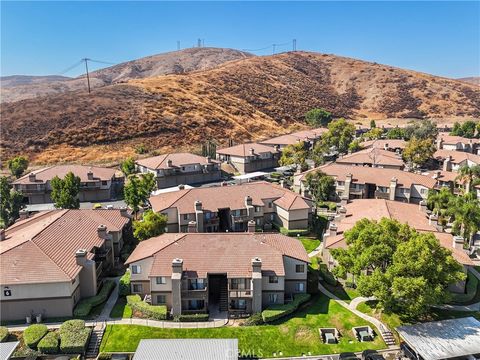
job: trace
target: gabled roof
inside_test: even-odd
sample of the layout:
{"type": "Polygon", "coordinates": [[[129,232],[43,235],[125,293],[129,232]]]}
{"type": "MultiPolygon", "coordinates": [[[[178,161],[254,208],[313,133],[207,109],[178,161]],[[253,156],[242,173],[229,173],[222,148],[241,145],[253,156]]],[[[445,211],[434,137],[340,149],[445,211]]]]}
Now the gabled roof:
{"type": "MultiPolygon", "coordinates": [[[[107,225],[107,231],[121,231],[124,225],[128,223],[129,219],[122,216],[119,210],[102,210],[57,210],[40,213],[31,218],[18,222],[6,230],[6,239],[0,242],[0,284],[12,284],[58,282],[73,280],[80,270],[80,266],[76,264],[75,252],[80,249],[86,249],[89,253],[96,247],[101,247],[105,239],[99,238],[97,229],[99,225],[107,225]]],[[[89,254],[90,259],[93,254],[89,254]]]]}
{"type": "Polygon", "coordinates": [[[245,144],[240,144],[225,148],[217,149],[217,154],[227,155],[240,157],[244,157],[251,156],[251,149],[253,149],[254,155],[258,155],[262,153],[270,153],[275,154],[279,152],[273,147],[256,143],[243,143],[245,144]]]}
{"type": "Polygon", "coordinates": [[[14,181],[13,184],[23,184],[44,183],[57,176],[63,179],[67,173],[71,172],[80,178],[81,182],[96,181],[104,181],[111,180],[117,173],[121,176],[119,171],[117,169],[85,165],[58,165],[54,166],[48,167],[33,171],[14,181]],[[29,180],[29,174],[35,174],[36,180],[34,183],[29,180]],[[88,180],[88,173],[93,172],[93,180],[88,180]]]}
{"type": "Polygon", "coordinates": [[[468,160],[476,164],[480,164],[480,155],[478,155],[462,151],[439,149],[434,153],[434,157],[439,160],[444,160],[450,156],[451,158],[452,163],[453,163],[457,164],[468,160]]]}
{"type": "Polygon", "coordinates": [[[154,260],[149,276],[170,276],[172,272],[172,259],[179,258],[183,260],[183,271],[193,273],[198,277],[204,278],[209,273],[226,273],[228,277],[250,277],[252,268],[251,262],[252,258],[260,257],[262,261],[262,272],[275,274],[279,276],[285,276],[283,256],[289,257],[309,263],[309,258],[301,242],[296,239],[279,234],[267,233],[186,233],[179,236],[172,236],[172,234],[166,234],[141,242],[127,260],[127,264],[152,256],[154,260]]]}
{"type": "Polygon", "coordinates": [[[263,206],[264,204],[262,200],[273,199],[276,205],[287,210],[310,209],[310,201],[289,190],[263,181],[236,185],[215,187],[186,189],[168,193],[161,194],[150,197],[150,202],[154,211],[159,212],[169,208],[176,207],[181,214],[194,212],[194,203],[198,200],[202,202],[203,209],[208,211],[215,212],[222,208],[239,209],[245,208],[245,196],[251,196],[253,206],[263,206]]]}
{"type": "Polygon", "coordinates": [[[381,199],[355,199],[344,206],[347,210],[346,217],[340,220],[334,220],[337,227],[337,236],[327,237],[325,241],[325,249],[340,248],[346,248],[347,246],[344,236],[344,232],[349,230],[360,220],[365,218],[377,221],[383,218],[395,219],[401,223],[406,224],[420,232],[430,232],[434,234],[442,246],[452,251],[454,258],[459,262],[463,264],[472,265],[473,263],[466,253],[459,249],[453,249],[453,238],[451,234],[439,232],[433,225],[430,225],[425,213],[419,209],[419,205],[381,199]]]}
{"type": "Polygon", "coordinates": [[[406,145],[406,141],[402,139],[378,139],[374,140],[370,140],[362,142],[363,143],[359,144],[365,148],[375,148],[384,149],[385,147],[393,149],[399,148],[400,149],[404,149],[406,145]]]}
{"type": "Polygon", "coordinates": [[[398,186],[409,188],[413,184],[421,185],[433,189],[437,181],[431,177],[396,169],[376,168],[371,167],[355,166],[334,163],[330,163],[294,176],[302,182],[308,173],[316,170],[320,170],[326,174],[332,176],[338,181],[345,181],[346,175],[349,174],[353,174],[352,183],[357,183],[364,184],[369,183],[379,186],[389,187],[391,179],[396,177],[398,186]]]}
{"type": "Polygon", "coordinates": [[[158,170],[159,169],[168,169],[168,161],[171,160],[172,162],[172,168],[177,168],[182,166],[194,164],[198,164],[205,165],[209,163],[216,163],[216,160],[209,160],[205,157],[189,153],[170,153],[138,160],[135,162],[139,165],[146,167],[146,168],[158,170]]]}
{"type": "Polygon", "coordinates": [[[379,148],[374,147],[368,149],[362,150],[342,157],[336,160],[336,163],[341,164],[374,164],[377,166],[392,166],[403,167],[404,163],[401,157],[390,151],[379,148]]]}
{"type": "Polygon", "coordinates": [[[260,141],[261,144],[274,145],[281,145],[285,146],[294,144],[301,140],[302,141],[307,139],[310,140],[314,140],[320,138],[322,134],[329,130],[325,128],[318,128],[314,129],[306,130],[296,132],[289,134],[282,135],[272,138],[266,140],[260,141]]]}
{"type": "Polygon", "coordinates": [[[445,144],[456,144],[460,143],[467,144],[480,144],[480,139],[473,138],[473,139],[463,137],[459,136],[451,135],[450,134],[445,132],[442,132],[438,134],[438,138],[443,140],[444,145],[445,144]]]}

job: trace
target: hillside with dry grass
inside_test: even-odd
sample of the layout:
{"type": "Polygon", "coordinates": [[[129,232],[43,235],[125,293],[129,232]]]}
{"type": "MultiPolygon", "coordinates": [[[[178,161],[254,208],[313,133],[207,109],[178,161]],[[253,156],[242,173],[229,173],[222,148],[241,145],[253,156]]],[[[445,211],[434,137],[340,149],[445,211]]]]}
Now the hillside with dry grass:
{"type": "Polygon", "coordinates": [[[62,160],[113,160],[132,154],[136,144],[145,144],[146,148],[163,150],[193,147],[210,138],[221,143],[232,137],[237,141],[259,139],[305,127],[303,117],[306,111],[315,107],[323,107],[338,116],[354,119],[417,118],[480,118],[480,91],[478,87],[458,81],[348,58],[314,53],[295,52],[263,57],[252,57],[225,63],[209,70],[131,80],[124,83],[97,88],[90,95],[83,90],[41,98],[29,99],[2,106],[2,148],[8,156],[18,153],[27,153],[43,162],[62,160]],[[93,159],[91,154],[102,154],[93,159]]]}

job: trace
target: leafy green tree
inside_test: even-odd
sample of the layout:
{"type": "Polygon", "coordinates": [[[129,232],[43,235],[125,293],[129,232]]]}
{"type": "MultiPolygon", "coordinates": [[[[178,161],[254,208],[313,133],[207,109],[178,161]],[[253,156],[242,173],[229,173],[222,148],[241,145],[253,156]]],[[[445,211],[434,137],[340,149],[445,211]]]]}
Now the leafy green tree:
{"type": "Polygon", "coordinates": [[[476,137],[479,138],[480,138],[480,122],[478,122],[476,126],[476,137]]]}
{"type": "Polygon", "coordinates": [[[9,169],[12,175],[16,177],[17,178],[21,177],[25,171],[28,167],[28,161],[25,157],[21,156],[19,156],[9,160],[7,163],[9,169]]]}
{"type": "Polygon", "coordinates": [[[331,121],[332,119],[332,114],[326,110],[322,108],[315,108],[308,111],[305,115],[305,119],[307,124],[311,126],[318,127],[322,126],[323,127],[327,126],[331,121]]]}
{"type": "Polygon", "coordinates": [[[354,153],[352,152],[357,152],[363,149],[362,145],[361,145],[359,140],[357,139],[356,139],[350,143],[348,147],[348,151],[354,153]]]}
{"type": "Polygon", "coordinates": [[[479,128],[479,124],[471,120],[467,121],[462,124],[455,122],[451,132],[450,135],[461,136],[467,138],[474,138],[479,128]]]}
{"type": "Polygon", "coordinates": [[[397,127],[390,129],[386,134],[386,138],[389,139],[405,139],[407,136],[405,130],[402,128],[397,127]]]}
{"type": "Polygon", "coordinates": [[[455,122],[453,126],[452,131],[451,130],[450,135],[459,136],[463,136],[463,130],[461,124],[459,122],[455,122]]]}
{"type": "Polygon", "coordinates": [[[318,204],[324,201],[329,201],[335,197],[335,181],[332,177],[327,175],[319,170],[309,172],[306,176],[306,184],[309,191],[312,196],[313,200],[318,204]]]}
{"type": "Polygon", "coordinates": [[[403,156],[404,160],[416,167],[424,165],[428,160],[432,158],[436,150],[433,140],[428,138],[421,140],[414,137],[409,140],[403,152],[403,156]]]}
{"type": "Polygon", "coordinates": [[[463,165],[458,171],[458,175],[455,180],[460,180],[466,184],[466,192],[469,192],[474,191],[474,186],[480,183],[480,165],[475,165],[470,167],[467,165],[463,165]]]}
{"type": "Polygon", "coordinates": [[[131,207],[134,212],[136,217],[141,205],[145,205],[151,193],[155,188],[155,179],[153,173],[145,173],[138,176],[134,175],[130,175],[128,179],[127,183],[124,188],[124,196],[126,204],[131,207]]]}
{"type": "Polygon", "coordinates": [[[466,240],[471,241],[473,237],[480,229],[480,202],[474,193],[467,193],[462,196],[456,196],[451,204],[450,203],[447,209],[447,214],[452,215],[454,219],[452,230],[454,234],[461,235],[466,240]]]}
{"type": "Polygon", "coordinates": [[[314,152],[319,154],[328,153],[332,149],[336,150],[340,153],[346,153],[350,144],[354,139],[355,133],[355,126],[344,119],[338,119],[331,122],[328,126],[328,131],[323,134],[320,141],[315,145],[314,152]]]}
{"type": "Polygon", "coordinates": [[[445,213],[454,200],[455,197],[449,188],[444,187],[439,190],[441,191],[431,190],[428,192],[427,203],[428,208],[435,214],[440,217],[445,217],[447,213],[445,213]]]}
{"type": "Polygon", "coordinates": [[[19,212],[22,205],[23,195],[13,189],[9,182],[7,177],[3,176],[0,179],[0,228],[6,228],[12,224],[19,216],[19,212]]]}
{"type": "Polygon", "coordinates": [[[136,172],[135,162],[133,158],[131,156],[124,161],[122,162],[120,166],[122,171],[126,177],[136,172]]]}
{"type": "Polygon", "coordinates": [[[308,151],[307,151],[303,142],[298,142],[287,146],[283,149],[281,159],[280,157],[279,164],[282,166],[291,165],[295,165],[300,166],[302,170],[307,168],[306,160],[308,155],[308,151]]]}
{"type": "Polygon", "coordinates": [[[364,137],[369,139],[372,140],[380,139],[382,136],[384,132],[383,129],[374,127],[363,135],[364,137]]]}
{"type": "Polygon", "coordinates": [[[68,172],[63,179],[56,176],[50,181],[50,185],[52,189],[51,195],[50,195],[53,201],[56,208],[69,209],[79,209],[80,203],[78,196],[80,189],[81,180],[80,177],[76,176],[71,172],[68,172]]]}
{"type": "Polygon", "coordinates": [[[376,124],[375,120],[372,119],[370,122],[370,129],[372,129],[376,128],[376,124]]]}
{"type": "Polygon", "coordinates": [[[335,275],[346,277],[347,272],[355,275],[357,280],[357,288],[362,296],[374,296],[378,299],[380,304],[387,312],[394,311],[408,317],[417,317],[424,314],[430,306],[443,303],[449,298],[448,286],[466,278],[461,267],[452,256],[450,251],[441,246],[438,241],[432,233],[419,233],[407,225],[394,220],[384,218],[377,222],[366,219],[359,220],[352,229],[345,232],[345,238],[348,245],[348,249],[333,249],[332,254],[339,264],[334,270],[335,275]]]}
{"type": "Polygon", "coordinates": [[[438,134],[438,130],[436,124],[430,120],[421,120],[414,123],[410,125],[405,128],[405,136],[407,140],[415,137],[422,140],[427,139],[435,140],[438,134]]]}
{"type": "Polygon", "coordinates": [[[157,213],[151,210],[147,210],[143,215],[142,220],[137,220],[133,221],[133,233],[136,238],[141,241],[163,234],[165,230],[167,223],[167,216],[159,213],[157,213]]]}

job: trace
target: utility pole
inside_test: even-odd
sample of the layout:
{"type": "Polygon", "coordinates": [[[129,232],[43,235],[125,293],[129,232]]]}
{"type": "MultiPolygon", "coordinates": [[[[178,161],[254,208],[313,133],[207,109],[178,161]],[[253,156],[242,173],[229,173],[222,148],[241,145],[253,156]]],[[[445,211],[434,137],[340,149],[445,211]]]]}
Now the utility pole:
{"type": "Polygon", "coordinates": [[[180,41],[177,41],[177,50],[180,50],[180,41]]]}
{"type": "Polygon", "coordinates": [[[81,60],[85,62],[86,73],[87,77],[88,92],[89,94],[91,93],[89,77],[88,66],[88,61],[91,59],[87,58],[84,58],[81,60]]]}
{"type": "Polygon", "coordinates": [[[272,52],[274,55],[275,53],[276,44],[272,44],[273,51],[272,52]]]}
{"type": "Polygon", "coordinates": [[[198,38],[197,43],[197,47],[199,47],[200,48],[202,43],[200,38],[198,38]]]}
{"type": "Polygon", "coordinates": [[[293,39],[293,51],[296,51],[296,39],[293,39]]]}

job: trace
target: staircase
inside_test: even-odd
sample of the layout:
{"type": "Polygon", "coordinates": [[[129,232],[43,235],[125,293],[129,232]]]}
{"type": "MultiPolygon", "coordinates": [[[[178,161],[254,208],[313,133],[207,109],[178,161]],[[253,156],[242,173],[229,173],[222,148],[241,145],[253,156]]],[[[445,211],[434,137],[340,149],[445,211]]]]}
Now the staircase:
{"type": "Polygon", "coordinates": [[[220,311],[228,311],[228,287],[227,278],[223,279],[222,280],[220,289],[219,306],[220,311]]]}
{"type": "Polygon", "coordinates": [[[392,346],[396,344],[395,341],[395,339],[392,332],[389,329],[382,326],[381,330],[380,328],[382,338],[383,338],[387,346],[392,346]]]}
{"type": "Polygon", "coordinates": [[[99,350],[101,344],[105,329],[105,324],[102,324],[102,326],[96,326],[93,330],[91,335],[90,338],[85,356],[86,359],[94,359],[98,356],[99,350]]]}

